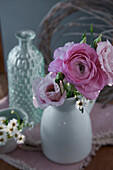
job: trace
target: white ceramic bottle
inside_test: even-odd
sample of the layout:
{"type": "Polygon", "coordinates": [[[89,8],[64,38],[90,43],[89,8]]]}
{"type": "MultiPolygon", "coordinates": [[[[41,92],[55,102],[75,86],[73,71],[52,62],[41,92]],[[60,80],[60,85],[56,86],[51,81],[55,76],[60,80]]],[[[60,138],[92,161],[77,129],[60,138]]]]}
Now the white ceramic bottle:
{"type": "Polygon", "coordinates": [[[75,99],[73,98],[68,98],[70,99],[66,99],[65,103],[61,106],[58,107],[54,107],[50,106],[44,110],[41,122],[41,127],[40,132],[41,130],[41,136],[43,152],[47,158],[57,163],[66,164],[75,163],[82,160],[83,159],[90,153],[92,145],[92,131],[90,118],[89,114],[85,110],[83,114],[77,109],[75,107],[75,99]]]}

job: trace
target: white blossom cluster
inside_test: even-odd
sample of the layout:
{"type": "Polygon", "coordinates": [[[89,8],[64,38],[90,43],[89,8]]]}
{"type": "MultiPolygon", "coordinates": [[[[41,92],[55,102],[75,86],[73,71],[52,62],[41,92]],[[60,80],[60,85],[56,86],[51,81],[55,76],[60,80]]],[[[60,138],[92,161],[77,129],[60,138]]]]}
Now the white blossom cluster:
{"type": "MultiPolygon", "coordinates": [[[[5,145],[7,143],[8,139],[13,138],[16,142],[18,144],[23,144],[25,141],[25,135],[22,134],[22,132],[23,128],[27,126],[26,122],[24,121],[21,123],[19,122],[20,120],[13,118],[10,120],[6,119],[6,117],[0,117],[0,146],[5,145]]],[[[32,129],[34,124],[33,123],[32,121],[29,125],[29,129],[32,129]]],[[[10,113],[14,114],[14,111],[13,111],[10,113]]]]}
{"type": "Polygon", "coordinates": [[[78,101],[76,101],[75,107],[83,113],[84,110],[87,103],[87,101],[90,101],[88,100],[84,97],[81,98],[80,97],[78,101]]]}

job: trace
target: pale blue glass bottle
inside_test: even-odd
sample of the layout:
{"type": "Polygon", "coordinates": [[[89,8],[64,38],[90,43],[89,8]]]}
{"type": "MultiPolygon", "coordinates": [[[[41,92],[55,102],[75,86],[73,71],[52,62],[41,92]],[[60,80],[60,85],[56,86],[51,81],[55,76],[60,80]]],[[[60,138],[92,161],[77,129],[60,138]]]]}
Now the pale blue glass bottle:
{"type": "Polygon", "coordinates": [[[25,111],[26,111],[29,116],[29,120],[32,121],[34,121],[35,124],[38,124],[40,121],[42,114],[43,110],[35,108],[33,104],[32,84],[35,77],[43,77],[44,75],[44,59],[42,53],[33,45],[32,41],[35,37],[35,33],[31,30],[23,30],[25,31],[20,31],[16,33],[16,38],[18,39],[19,43],[18,45],[13,48],[10,52],[8,56],[7,66],[8,70],[8,77],[9,97],[9,103],[10,107],[16,107],[21,108],[25,111]]]}

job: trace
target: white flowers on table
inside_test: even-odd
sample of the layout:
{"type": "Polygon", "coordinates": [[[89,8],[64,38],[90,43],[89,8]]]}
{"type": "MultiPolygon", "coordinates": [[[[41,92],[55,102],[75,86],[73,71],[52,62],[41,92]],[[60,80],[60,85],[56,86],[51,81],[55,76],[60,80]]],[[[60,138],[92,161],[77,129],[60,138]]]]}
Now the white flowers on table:
{"type": "Polygon", "coordinates": [[[11,120],[10,121],[9,125],[13,127],[13,128],[17,128],[19,125],[17,121],[18,120],[14,118],[11,120]]]}
{"type": "Polygon", "coordinates": [[[0,122],[0,131],[3,130],[3,131],[7,131],[6,125],[0,122]]]}
{"type": "Polygon", "coordinates": [[[16,130],[12,133],[12,134],[15,141],[17,141],[20,134],[20,131],[16,130]]]}
{"type": "Polygon", "coordinates": [[[16,131],[13,132],[13,137],[17,144],[23,144],[25,141],[25,135],[22,134],[21,131],[16,130],[16,131]]]}
{"type": "Polygon", "coordinates": [[[11,137],[14,130],[14,128],[9,124],[8,123],[7,130],[8,133],[11,137]]]}
{"type": "Polygon", "coordinates": [[[0,146],[5,145],[7,141],[7,135],[5,131],[1,130],[0,131],[0,146]]]}
{"type": "Polygon", "coordinates": [[[21,134],[20,133],[17,140],[17,144],[23,144],[25,141],[25,136],[21,134]]]}
{"type": "Polygon", "coordinates": [[[4,123],[6,119],[5,117],[0,117],[0,123],[4,123]]]}
{"type": "Polygon", "coordinates": [[[4,145],[8,142],[7,141],[8,138],[12,138],[13,137],[17,144],[23,144],[25,141],[25,136],[20,132],[23,130],[19,130],[19,124],[15,118],[11,119],[7,125],[7,126],[4,124],[5,122],[6,121],[6,117],[5,119],[3,118],[5,117],[0,117],[1,122],[0,123],[0,146],[4,145]],[[5,120],[4,122],[3,120],[4,120],[5,120]]]}
{"type": "Polygon", "coordinates": [[[28,122],[26,124],[26,120],[22,120],[20,119],[18,114],[13,110],[12,109],[11,114],[15,114],[17,116],[17,120],[16,118],[11,118],[13,119],[9,120],[5,117],[0,117],[0,146],[5,145],[7,143],[8,139],[13,138],[17,144],[23,144],[25,141],[25,135],[22,134],[23,129],[27,126],[29,126],[30,131],[32,127],[33,129],[34,123],[35,122],[31,122],[29,125],[28,122]]]}

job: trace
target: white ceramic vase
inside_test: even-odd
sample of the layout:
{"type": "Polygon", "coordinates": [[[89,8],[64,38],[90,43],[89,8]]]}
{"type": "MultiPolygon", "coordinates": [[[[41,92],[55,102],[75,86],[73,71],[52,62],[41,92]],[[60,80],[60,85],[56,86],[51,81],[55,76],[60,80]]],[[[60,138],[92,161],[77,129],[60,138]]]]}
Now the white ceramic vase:
{"type": "Polygon", "coordinates": [[[83,159],[90,153],[92,145],[92,131],[90,118],[88,113],[84,110],[84,113],[82,113],[77,109],[75,107],[75,99],[73,98],[68,98],[70,99],[66,99],[65,103],[61,106],[57,107],[54,107],[50,106],[44,110],[41,122],[41,128],[40,130],[42,143],[42,147],[44,155],[49,159],[57,163],[66,164],[75,163],[82,160],[83,159]]]}
{"type": "Polygon", "coordinates": [[[8,139],[6,144],[2,146],[0,146],[0,154],[8,153],[14,151],[17,147],[17,145],[14,139],[13,138],[9,138],[11,139],[8,139]]]}

